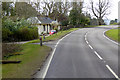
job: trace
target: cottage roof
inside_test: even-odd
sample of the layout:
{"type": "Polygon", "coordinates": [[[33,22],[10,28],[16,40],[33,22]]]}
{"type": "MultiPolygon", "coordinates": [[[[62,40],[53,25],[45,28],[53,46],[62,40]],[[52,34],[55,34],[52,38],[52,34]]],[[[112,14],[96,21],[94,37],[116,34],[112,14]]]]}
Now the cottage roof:
{"type": "Polygon", "coordinates": [[[31,17],[27,19],[30,23],[35,24],[53,24],[60,25],[60,23],[51,19],[47,17],[43,17],[39,16],[37,17],[31,17]]]}
{"type": "Polygon", "coordinates": [[[52,23],[53,20],[47,17],[38,17],[38,18],[42,25],[43,24],[48,24],[52,23]]]}
{"type": "Polygon", "coordinates": [[[31,17],[26,20],[33,24],[41,24],[41,23],[37,17],[31,17]]]}

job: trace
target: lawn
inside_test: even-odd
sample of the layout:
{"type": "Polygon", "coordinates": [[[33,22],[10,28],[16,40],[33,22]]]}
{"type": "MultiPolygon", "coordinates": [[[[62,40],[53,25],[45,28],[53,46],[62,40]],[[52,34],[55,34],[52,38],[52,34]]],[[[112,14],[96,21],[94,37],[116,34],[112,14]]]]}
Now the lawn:
{"type": "Polygon", "coordinates": [[[120,35],[119,31],[120,29],[112,29],[110,30],[105,33],[106,35],[107,36],[111,39],[115,41],[120,42],[120,35]]]}
{"type": "MultiPolygon", "coordinates": [[[[67,30],[61,31],[60,31],[57,33],[47,37],[45,39],[41,39],[44,41],[51,41],[59,39],[67,34],[71,32],[79,29],[80,28],[72,28],[67,30]]],[[[33,40],[28,43],[37,43],[41,41],[38,39],[37,40],[33,40]]]]}
{"type": "Polygon", "coordinates": [[[3,64],[2,67],[2,77],[5,78],[31,78],[31,74],[32,76],[34,72],[37,71],[38,67],[39,69],[40,67],[45,59],[46,59],[47,56],[50,52],[51,50],[52,49],[46,46],[42,46],[42,47],[39,45],[29,44],[25,44],[21,46],[24,48],[20,53],[23,55],[18,55],[9,57],[7,60],[21,60],[22,62],[18,64],[3,64]]]}

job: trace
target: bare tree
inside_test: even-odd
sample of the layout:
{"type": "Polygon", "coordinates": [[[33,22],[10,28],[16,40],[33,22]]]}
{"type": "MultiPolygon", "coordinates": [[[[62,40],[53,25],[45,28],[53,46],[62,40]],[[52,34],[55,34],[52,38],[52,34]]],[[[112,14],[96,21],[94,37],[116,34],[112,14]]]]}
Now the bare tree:
{"type": "Polygon", "coordinates": [[[95,17],[98,19],[99,25],[101,25],[103,20],[103,17],[111,13],[108,11],[110,7],[110,3],[109,0],[99,0],[99,2],[95,5],[94,6],[94,2],[91,0],[90,4],[91,2],[91,9],[95,17]]]}

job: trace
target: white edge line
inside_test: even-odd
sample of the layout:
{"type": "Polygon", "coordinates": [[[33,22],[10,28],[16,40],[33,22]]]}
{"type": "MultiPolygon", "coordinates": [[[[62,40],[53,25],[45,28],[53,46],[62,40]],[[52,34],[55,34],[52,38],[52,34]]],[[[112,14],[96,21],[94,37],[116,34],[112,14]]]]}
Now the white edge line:
{"type": "Polygon", "coordinates": [[[108,69],[115,77],[116,78],[119,80],[120,80],[118,76],[116,74],[107,64],[106,66],[108,69]]]}
{"type": "MultiPolygon", "coordinates": [[[[119,45],[118,43],[108,38],[107,36],[105,36],[105,32],[109,30],[107,30],[103,32],[103,36],[110,41],[116,44],[119,45]]],[[[110,30],[110,29],[109,29],[110,30]]]]}
{"type": "Polygon", "coordinates": [[[103,60],[103,58],[95,51],[93,52],[97,55],[99,59],[103,60]]]}
{"type": "Polygon", "coordinates": [[[70,33],[68,34],[59,40],[55,46],[55,47],[51,55],[50,59],[44,72],[42,78],[44,79],[46,75],[51,62],[53,57],[56,50],[56,48],[60,41],[64,39],[66,37],[72,33],[70,33]]]}

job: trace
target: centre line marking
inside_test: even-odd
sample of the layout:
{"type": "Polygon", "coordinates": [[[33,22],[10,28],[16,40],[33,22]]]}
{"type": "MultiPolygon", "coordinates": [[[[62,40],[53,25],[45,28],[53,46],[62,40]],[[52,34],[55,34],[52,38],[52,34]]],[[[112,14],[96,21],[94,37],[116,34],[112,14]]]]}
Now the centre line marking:
{"type": "Polygon", "coordinates": [[[108,69],[114,76],[116,78],[119,80],[120,80],[118,76],[116,74],[110,67],[111,66],[106,65],[106,66],[108,69]]]}
{"type": "Polygon", "coordinates": [[[87,41],[86,37],[85,36],[85,41],[87,41]]]}
{"type": "Polygon", "coordinates": [[[94,52],[98,57],[98,58],[102,60],[103,59],[95,50],[94,52]]]}
{"type": "Polygon", "coordinates": [[[92,49],[93,49],[91,45],[88,46],[92,49]]]}
{"type": "Polygon", "coordinates": [[[85,42],[88,44],[88,41],[85,42]]]}

